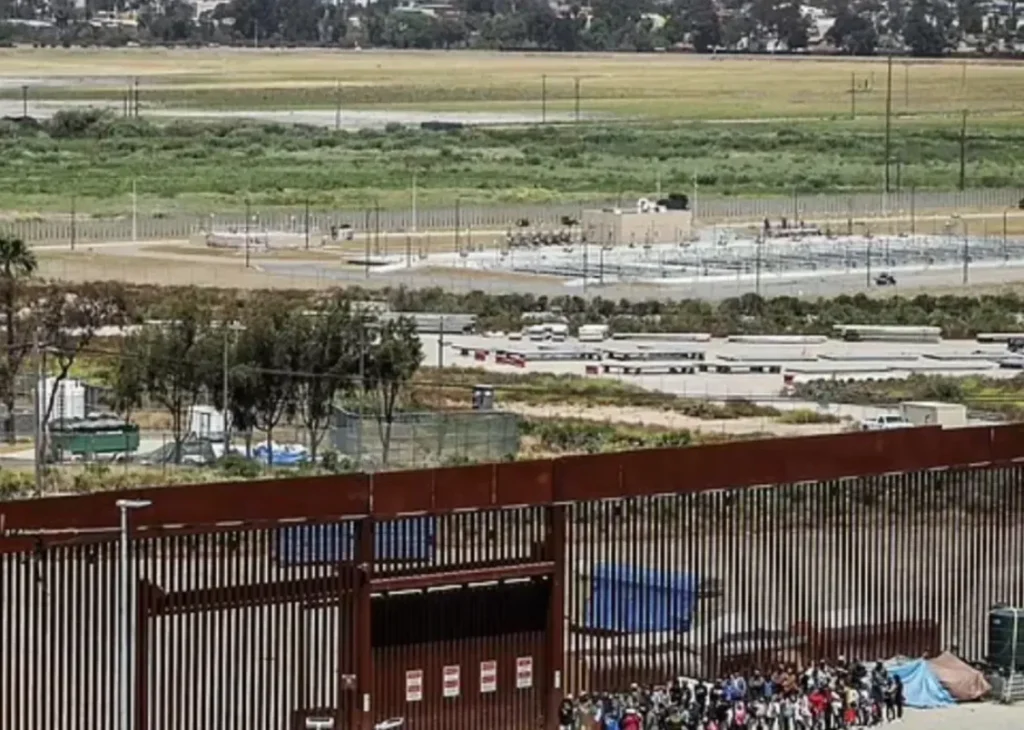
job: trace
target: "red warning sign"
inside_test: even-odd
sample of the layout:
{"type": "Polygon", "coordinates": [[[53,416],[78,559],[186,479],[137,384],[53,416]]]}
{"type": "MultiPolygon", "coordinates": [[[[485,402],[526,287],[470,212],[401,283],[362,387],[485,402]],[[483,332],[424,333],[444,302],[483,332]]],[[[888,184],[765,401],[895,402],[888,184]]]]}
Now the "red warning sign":
{"type": "Polygon", "coordinates": [[[406,672],[406,702],[418,702],[423,700],[423,670],[410,670],[406,672]]]}
{"type": "Polygon", "coordinates": [[[457,664],[443,667],[443,697],[448,698],[454,698],[459,696],[461,691],[461,683],[460,668],[457,664]]]}
{"type": "Polygon", "coordinates": [[[533,688],[533,661],[532,657],[520,657],[516,659],[516,687],[519,689],[533,688]]]}
{"type": "Polygon", "coordinates": [[[497,691],[497,662],[492,660],[480,662],[480,693],[492,693],[497,691]]]}

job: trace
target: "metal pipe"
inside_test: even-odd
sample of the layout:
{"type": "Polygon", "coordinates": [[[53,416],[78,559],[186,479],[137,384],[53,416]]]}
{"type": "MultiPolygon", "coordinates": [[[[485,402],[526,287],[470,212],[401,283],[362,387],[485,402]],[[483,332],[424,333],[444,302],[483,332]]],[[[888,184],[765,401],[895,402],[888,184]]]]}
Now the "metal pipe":
{"type": "Polygon", "coordinates": [[[151,500],[117,500],[116,505],[120,512],[120,592],[118,604],[118,613],[120,633],[118,671],[119,685],[119,730],[134,730],[132,719],[132,699],[135,668],[134,663],[134,644],[131,626],[135,612],[134,593],[131,589],[130,572],[130,537],[129,512],[151,506],[151,500]]]}

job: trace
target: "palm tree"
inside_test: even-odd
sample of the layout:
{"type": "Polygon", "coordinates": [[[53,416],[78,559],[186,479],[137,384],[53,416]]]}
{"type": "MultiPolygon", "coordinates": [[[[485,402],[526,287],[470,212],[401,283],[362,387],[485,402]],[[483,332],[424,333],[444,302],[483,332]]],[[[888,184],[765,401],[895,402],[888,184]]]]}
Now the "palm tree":
{"type": "Polygon", "coordinates": [[[31,277],[37,271],[38,262],[35,254],[22,239],[13,236],[0,234],[0,305],[5,322],[6,346],[6,356],[0,386],[7,412],[7,434],[9,442],[14,442],[16,438],[14,410],[15,402],[15,380],[26,353],[26,348],[19,345],[16,324],[20,284],[23,280],[31,277]]]}

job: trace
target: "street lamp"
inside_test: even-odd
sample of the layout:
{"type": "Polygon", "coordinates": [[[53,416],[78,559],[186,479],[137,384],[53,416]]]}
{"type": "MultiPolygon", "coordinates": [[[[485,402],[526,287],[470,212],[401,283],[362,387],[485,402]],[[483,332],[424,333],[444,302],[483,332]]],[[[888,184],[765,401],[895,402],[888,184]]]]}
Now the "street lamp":
{"type": "Polygon", "coordinates": [[[132,633],[132,620],[135,614],[134,593],[130,588],[129,529],[129,515],[132,511],[149,507],[152,503],[148,500],[121,499],[116,501],[116,505],[120,512],[120,592],[118,606],[120,635],[119,660],[118,664],[120,684],[119,711],[120,717],[119,730],[133,730],[133,723],[131,719],[134,673],[134,655],[132,651],[133,638],[132,633]]]}

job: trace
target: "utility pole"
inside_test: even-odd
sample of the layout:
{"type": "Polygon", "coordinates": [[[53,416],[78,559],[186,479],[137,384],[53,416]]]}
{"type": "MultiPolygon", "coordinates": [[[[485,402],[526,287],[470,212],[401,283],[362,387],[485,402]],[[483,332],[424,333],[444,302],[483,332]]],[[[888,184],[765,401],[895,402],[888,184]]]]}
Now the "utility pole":
{"type": "Polygon", "coordinates": [[[340,81],[336,80],[336,88],[335,99],[336,103],[335,114],[335,131],[339,131],[341,124],[341,118],[342,102],[340,81]]]}
{"type": "Polygon", "coordinates": [[[755,277],[755,294],[760,296],[761,268],[761,261],[763,241],[763,234],[760,234],[756,242],[755,277]]]}
{"type": "Polygon", "coordinates": [[[35,423],[34,440],[35,451],[34,466],[34,485],[36,497],[41,497],[43,492],[42,463],[44,456],[43,442],[44,422],[44,407],[43,402],[47,397],[45,385],[45,373],[41,350],[39,346],[38,331],[33,334],[33,354],[36,364],[35,392],[33,401],[34,405],[34,419],[35,423]]]}
{"type": "Polygon", "coordinates": [[[364,256],[365,278],[370,279],[371,255],[371,233],[369,229],[370,227],[370,211],[368,209],[364,211],[364,232],[365,230],[364,241],[365,247],[364,256]]]}
{"type": "Polygon", "coordinates": [[[305,249],[308,251],[310,247],[310,203],[308,195],[305,200],[304,222],[305,234],[305,249]]]}
{"type": "Polygon", "coordinates": [[[542,77],[541,102],[541,123],[546,124],[546,118],[547,84],[547,77],[545,73],[542,77]]]}
{"type": "Polygon", "coordinates": [[[28,118],[28,97],[29,85],[22,85],[23,118],[28,118]]]}
{"type": "Polygon", "coordinates": [[[461,251],[460,246],[460,199],[456,197],[455,204],[455,220],[454,243],[454,247],[457,254],[461,251]]]}
{"type": "Polygon", "coordinates": [[[871,264],[872,242],[869,231],[866,231],[865,234],[867,238],[866,257],[866,286],[870,288],[871,284],[871,264]]]}
{"type": "Polygon", "coordinates": [[[851,72],[850,89],[849,91],[850,95],[850,101],[851,107],[850,106],[851,120],[856,120],[856,74],[851,72]]]}
{"type": "Polygon", "coordinates": [[[225,453],[230,452],[230,415],[229,364],[229,340],[230,324],[225,321],[224,328],[223,357],[222,370],[222,391],[224,430],[224,437],[225,453]]]}
{"type": "Polygon", "coordinates": [[[969,250],[969,244],[968,223],[966,219],[961,218],[963,229],[963,261],[962,282],[965,287],[968,284],[970,255],[969,250]]]}
{"type": "Polygon", "coordinates": [[[966,106],[962,111],[962,118],[960,134],[960,156],[959,179],[958,187],[960,191],[965,191],[966,175],[966,136],[968,112],[966,106]]]}
{"type": "Polygon", "coordinates": [[[244,244],[245,252],[245,268],[248,269],[250,265],[250,229],[251,207],[249,198],[247,196],[245,202],[245,226],[244,224],[245,238],[244,244]]]}
{"type": "Polygon", "coordinates": [[[885,139],[885,181],[884,185],[886,194],[891,191],[890,180],[891,137],[892,94],[892,80],[893,58],[890,54],[887,59],[887,79],[886,102],[885,139]]]}
{"type": "Polygon", "coordinates": [[[412,175],[412,185],[411,200],[412,212],[411,229],[413,233],[417,232],[418,219],[417,208],[417,199],[418,187],[417,172],[414,168],[412,175]]]}
{"type": "Polygon", "coordinates": [[[132,242],[137,243],[137,192],[136,181],[133,177],[132,184],[132,242]]]}
{"type": "Polygon", "coordinates": [[[909,71],[910,65],[909,61],[904,61],[904,112],[909,114],[909,90],[910,86],[909,81],[909,71]]]}
{"type": "Polygon", "coordinates": [[[440,316],[439,325],[438,354],[438,369],[444,369],[444,337],[445,333],[444,322],[444,315],[440,316]]]}
{"type": "Polygon", "coordinates": [[[380,227],[380,206],[379,201],[375,201],[374,214],[374,248],[376,256],[381,256],[382,252],[381,250],[380,227]]]}
{"type": "Polygon", "coordinates": [[[139,117],[139,109],[140,105],[139,90],[139,80],[137,76],[134,79],[134,117],[137,118],[139,117]]]}
{"type": "Polygon", "coordinates": [[[574,81],[575,109],[575,123],[579,125],[580,119],[580,78],[576,77],[574,81]]]}

